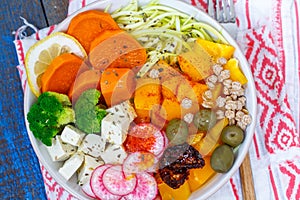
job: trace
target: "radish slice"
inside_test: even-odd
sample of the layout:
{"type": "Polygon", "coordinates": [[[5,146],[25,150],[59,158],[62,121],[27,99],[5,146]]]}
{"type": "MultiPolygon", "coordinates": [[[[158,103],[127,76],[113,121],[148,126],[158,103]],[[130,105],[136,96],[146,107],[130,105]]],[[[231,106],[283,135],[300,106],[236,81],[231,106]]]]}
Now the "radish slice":
{"type": "Polygon", "coordinates": [[[141,123],[134,126],[130,129],[125,142],[124,143],[125,149],[129,152],[143,151],[152,153],[156,155],[160,154],[163,150],[165,145],[164,136],[162,132],[155,126],[153,124],[147,123],[141,123]]]}
{"type": "Polygon", "coordinates": [[[168,147],[169,143],[169,141],[165,133],[163,132],[162,131],[162,135],[164,138],[164,143],[163,150],[158,154],[155,156],[159,159],[163,154],[164,150],[168,147]]]}
{"type": "Polygon", "coordinates": [[[91,188],[91,186],[89,182],[85,183],[85,184],[81,186],[82,191],[88,196],[92,198],[97,198],[95,194],[93,192],[91,188]]]}
{"type": "Polygon", "coordinates": [[[150,200],[154,199],[157,195],[157,185],[156,181],[154,177],[148,173],[144,172],[145,173],[140,173],[136,174],[137,180],[137,186],[133,192],[125,196],[124,195],[125,199],[130,200],[150,200]]]}
{"type": "Polygon", "coordinates": [[[124,161],[123,166],[123,170],[125,174],[136,173],[140,173],[146,171],[151,168],[152,168],[155,162],[155,158],[154,154],[146,152],[142,152],[138,151],[139,152],[130,153],[124,161]]]}
{"type": "Polygon", "coordinates": [[[103,180],[103,175],[106,170],[112,166],[113,165],[109,165],[105,164],[107,165],[102,165],[96,168],[93,172],[91,176],[90,183],[91,188],[96,197],[102,200],[118,200],[122,197],[121,196],[117,195],[115,195],[109,192],[104,185],[103,180]]]}
{"type": "Polygon", "coordinates": [[[120,165],[114,165],[116,166],[112,166],[106,170],[105,171],[102,178],[103,179],[103,183],[105,187],[110,193],[121,196],[124,195],[126,195],[130,193],[135,189],[137,182],[135,175],[133,175],[125,176],[124,172],[122,170],[122,166],[120,165]]]}
{"type": "Polygon", "coordinates": [[[149,151],[155,155],[158,155],[162,153],[164,149],[165,145],[165,141],[163,133],[161,131],[157,131],[154,133],[154,137],[156,138],[155,146],[154,144],[153,148],[149,151]]]}

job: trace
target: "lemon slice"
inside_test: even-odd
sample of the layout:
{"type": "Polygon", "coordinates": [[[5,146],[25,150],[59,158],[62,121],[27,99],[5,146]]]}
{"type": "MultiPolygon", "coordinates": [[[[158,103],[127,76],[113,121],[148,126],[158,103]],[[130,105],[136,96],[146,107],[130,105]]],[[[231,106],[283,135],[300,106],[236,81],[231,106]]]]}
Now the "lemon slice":
{"type": "Polygon", "coordinates": [[[38,97],[41,93],[40,88],[41,90],[41,78],[43,74],[54,58],[64,53],[72,53],[84,59],[87,55],[84,49],[80,43],[73,37],[67,34],[60,32],[55,32],[34,44],[28,51],[25,58],[25,65],[28,81],[29,86],[32,92],[38,97]]]}

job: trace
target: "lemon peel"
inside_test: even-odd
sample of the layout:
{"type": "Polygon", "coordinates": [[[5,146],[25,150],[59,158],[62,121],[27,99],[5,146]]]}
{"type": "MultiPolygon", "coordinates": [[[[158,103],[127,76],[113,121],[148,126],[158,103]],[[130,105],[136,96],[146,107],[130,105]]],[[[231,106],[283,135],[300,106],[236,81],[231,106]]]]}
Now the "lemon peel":
{"type": "Polygon", "coordinates": [[[88,56],[81,44],[73,37],[65,33],[61,32],[55,32],[37,42],[32,46],[31,46],[26,54],[25,61],[25,67],[29,86],[33,94],[37,97],[41,94],[41,78],[43,74],[54,58],[64,53],[72,53],[84,59],[84,58],[88,56]]]}

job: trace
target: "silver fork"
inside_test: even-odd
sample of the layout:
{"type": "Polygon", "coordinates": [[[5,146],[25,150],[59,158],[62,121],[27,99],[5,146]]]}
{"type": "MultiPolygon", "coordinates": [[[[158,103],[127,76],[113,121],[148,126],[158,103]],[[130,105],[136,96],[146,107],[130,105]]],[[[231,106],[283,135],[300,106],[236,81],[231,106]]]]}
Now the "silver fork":
{"type": "Polygon", "coordinates": [[[234,39],[236,39],[237,31],[236,16],[234,7],[233,0],[208,0],[208,14],[222,25],[229,33],[234,39]]]}

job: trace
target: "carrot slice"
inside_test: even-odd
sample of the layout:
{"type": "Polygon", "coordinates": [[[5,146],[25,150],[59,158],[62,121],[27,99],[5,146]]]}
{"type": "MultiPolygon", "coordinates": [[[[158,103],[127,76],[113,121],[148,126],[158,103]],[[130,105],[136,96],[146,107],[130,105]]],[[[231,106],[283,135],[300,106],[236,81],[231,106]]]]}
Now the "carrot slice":
{"type": "Polygon", "coordinates": [[[136,76],[135,75],[131,69],[125,68],[108,68],[102,73],[100,85],[101,91],[107,105],[108,106],[115,105],[125,100],[128,100],[132,95],[135,89],[136,84],[134,76],[136,76]]]}
{"type": "Polygon", "coordinates": [[[132,69],[136,67],[138,68],[142,66],[147,60],[147,56],[146,49],[139,44],[133,37],[124,31],[107,30],[99,34],[92,43],[91,47],[93,48],[89,55],[89,60],[92,65],[95,69],[104,69],[108,67],[114,68],[118,67],[123,68],[128,68],[132,69]]]}
{"type": "Polygon", "coordinates": [[[83,60],[79,57],[73,54],[67,53],[65,53],[53,59],[53,60],[45,71],[41,78],[42,92],[48,91],[52,91],[60,93],[67,94],[71,86],[75,80],[77,73],[81,66],[83,62],[83,60]]]}
{"type": "Polygon", "coordinates": [[[68,95],[71,100],[72,100],[73,104],[76,102],[81,93],[88,89],[100,89],[99,86],[100,79],[101,75],[100,71],[96,70],[87,70],[77,76],[77,77],[69,91],[68,95]]]}
{"type": "Polygon", "coordinates": [[[67,34],[71,35],[77,39],[82,45],[88,54],[90,48],[90,44],[92,40],[104,30],[113,30],[120,29],[118,25],[111,16],[110,14],[101,11],[95,10],[88,10],[90,11],[85,11],[75,16],[71,21],[68,28],[67,33],[67,34]]]}

